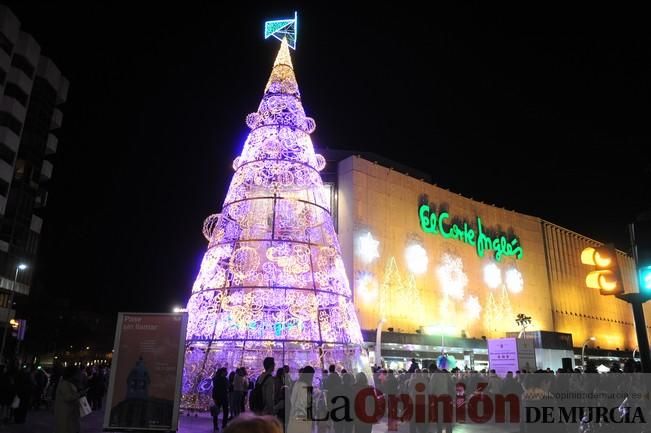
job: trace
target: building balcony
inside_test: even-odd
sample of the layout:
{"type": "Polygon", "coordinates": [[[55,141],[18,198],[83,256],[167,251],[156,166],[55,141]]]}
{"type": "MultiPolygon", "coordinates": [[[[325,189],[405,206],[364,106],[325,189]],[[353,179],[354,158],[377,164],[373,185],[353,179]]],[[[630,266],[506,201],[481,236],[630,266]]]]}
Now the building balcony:
{"type": "Polygon", "coordinates": [[[37,72],[37,76],[42,78],[50,84],[57,92],[61,84],[61,79],[62,77],[59,69],[53,61],[49,58],[45,56],[41,56],[38,63],[37,72]]]}
{"type": "Polygon", "coordinates": [[[48,181],[51,179],[52,175],[53,167],[52,163],[46,160],[44,160],[42,166],[40,176],[40,180],[43,181],[48,181]]]}
{"type": "Polygon", "coordinates": [[[20,31],[14,50],[14,55],[18,54],[25,58],[35,70],[40,56],[41,51],[41,47],[31,35],[27,33],[20,31]]]}
{"type": "Polygon", "coordinates": [[[0,179],[1,179],[10,184],[13,176],[13,167],[6,162],[4,160],[0,159],[0,179]]]}
{"type": "Polygon", "coordinates": [[[34,208],[36,209],[45,207],[47,205],[48,191],[43,189],[39,189],[37,194],[34,199],[34,208]]]}
{"type": "Polygon", "coordinates": [[[6,291],[10,292],[14,289],[16,294],[28,295],[30,291],[30,286],[19,282],[13,282],[14,274],[9,278],[4,276],[0,276],[0,289],[4,289],[6,291]]]}
{"type": "Polygon", "coordinates": [[[26,95],[30,95],[32,90],[33,81],[30,77],[25,74],[25,72],[15,67],[11,67],[9,72],[7,76],[7,82],[10,82],[18,86],[26,95]]]}
{"type": "Polygon", "coordinates": [[[9,96],[5,95],[2,99],[0,103],[0,111],[10,114],[23,125],[26,113],[26,107],[22,105],[19,101],[9,96]]]}
{"type": "Polygon", "coordinates": [[[60,104],[64,103],[67,99],[68,92],[69,88],[69,83],[68,79],[62,76],[61,78],[60,85],[57,92],[57,96],[56,103],[60,104]]]}
{"type": "Polygon", "coordinates": [[[11,66],[11,59],[10,57],[4,50],[0,49],[0,70],[6,73],[8,73],[9,70],[11,66]]]}
{"type": "Polygon", "coordinates": [[[61,127],[63,114],[60,109],[56,108],[55,108],[52,115],[50,126],[50,130],[52,130],[57,129],[61,127]]]}
{"type": "Polygon", "coordinates": [[[19,137],[12,131],[8,128],[4,126],[0,126],[0,144],[4,145],[15,153],[18,149],[19,143],[19,137]]]}
{"type": "MultiPolygon", "coordinates": [[[[58,138],[51,133],[49,133],[48,136],[46,144],[45,155],[52,155],[52,154],[56,153],[58,145],[58,138]]],[[[1,133],[0,136],[1,138],[1,133]]]]}
{"type": "Polygon", "coordinates": [[[33,214],[31,219],[30,228],[33,231],[40,234],[41,232],[43,221],[39,216],[33,214]]]}
{"type": "Polygon", "coordinates": [[[16,43],[19,34],[20,22],[10,9],[7,6],[0,4],[0,31],[4,36],[12,45],[16,43]]]}

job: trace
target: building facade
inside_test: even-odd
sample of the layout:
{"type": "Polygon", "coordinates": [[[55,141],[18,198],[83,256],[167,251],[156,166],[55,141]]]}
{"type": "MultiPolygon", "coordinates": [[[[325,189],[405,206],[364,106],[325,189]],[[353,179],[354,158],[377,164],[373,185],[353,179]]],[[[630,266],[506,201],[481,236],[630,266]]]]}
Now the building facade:
{"type": "Polygon", "coordinates": [[[28,295],[43,221],[41,213],[47,202],[48,183],[53,172],[52,155],[56,152],[58,141],[54,131],[61,126],[62,112],[59,106],[66,101],[69,83],[52,60],[43,54],[37,41],[29,34],[21,30],[21,21],[6,7],[0,4],[0,323],[5,323],[15,315],[11,304],[12,290],[17,295],[28,295]],[[28,265],[24,270],[16,270],[21,263],[28,265]]]}
{"type": "MultiPolygon", "coordinates": [[[[519,334],[522,329],[515,321],[517,314],[529,315],[531,322],[523,334],[540,340],[536,350],[540,367],[561,367],[561,357],[571,357],[592,335],[597,339],[589,348],[599,348],[620,356],[631,355],[637,344],[631,305],[611,296],[602,296],[595,290],[586,288],[584,281],[588,268],[580,262],[581,251],[587,246],[597,246],[601,243],[539,218],[476,201],[439,187],[416,175],[390,168],[368,157],[350,156],[343,158],[341,154],[330,159],[331,181],[330,188],[346,270],[354,290],[354,301],[367,344],[372,348],[380,338],[383,360],[410,358],[415,352],[422,359],[433,359],[443,351],[451,352],[477,366],[487,359],[486,340],[519,334]]],[[[618,256],[626,291],[638,291],[633,258],[618,250],[618,256]]],[[[647,317],[651,319],[651,309],[647,306],[647,317]]]]}

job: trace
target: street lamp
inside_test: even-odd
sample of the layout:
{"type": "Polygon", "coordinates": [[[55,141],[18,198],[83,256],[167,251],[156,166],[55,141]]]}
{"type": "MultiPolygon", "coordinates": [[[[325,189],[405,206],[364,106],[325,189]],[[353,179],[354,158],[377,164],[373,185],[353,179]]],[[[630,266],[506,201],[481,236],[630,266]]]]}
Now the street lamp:
{"type": "Polygon", "coordinates": [[[382,367],[381,352],[381,341],[382,325],[386,322],[386,318],[382,318],[378,323],[377,326],[376,335],[375,358],[375,363],[378,367],[382,367]]]}
{"type": "Polygon", "coordinates": [[[588,343],[596,340],[596,337],[593,336],[591,337],[585,341],[582,347],[582,356],[581,360],[582,362],[583,370],[585,373],[586,368],[585,353],[585,349],[588,343]]]}
{"type": "Polygon", "coordinates": [[[16,268],[14,280],[12,282],[11,293],[7,310],[7,323],[5,327],[4,326],[2,341],[0,349],[0,355],[4,360],[4,352],[7,334],[9,326],[9,311],[13,306],[14,297],[15,293],[15,287],[17,280],[19,271],[22,271],[28,268],[28,265],[23,263],[19,263],[16,268]]]}

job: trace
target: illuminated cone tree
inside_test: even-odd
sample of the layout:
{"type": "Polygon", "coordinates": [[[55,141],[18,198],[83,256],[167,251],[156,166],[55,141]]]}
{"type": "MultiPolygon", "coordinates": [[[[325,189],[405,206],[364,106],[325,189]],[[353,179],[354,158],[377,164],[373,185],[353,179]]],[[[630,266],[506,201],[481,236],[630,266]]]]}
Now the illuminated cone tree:
{"type": "Polygon", "coordinates": [[[183,391],[185,406],[206,408],[210,400],[210,377],[217,368],[245,366],[257,372],[261,371],[264,357],[273,356],[278,366],[288,363],[293,371],[308,364],[318,368],[331,363],[340,363],[353,370],[361,368],[361,333],[331,216],[328,210],[328,199],[319,172],[325,165],[324,157],[315,154],[309,134],[315,129],[315,121],[305,115],[287,44],[284,39],[257,112],[248,115],[246,122],[251,129],[241,154],[233,163],[234,173],[221,213],[209,217],[204,224],[204,233],[209,243],[187,307],[189,315],[183,391]]]}

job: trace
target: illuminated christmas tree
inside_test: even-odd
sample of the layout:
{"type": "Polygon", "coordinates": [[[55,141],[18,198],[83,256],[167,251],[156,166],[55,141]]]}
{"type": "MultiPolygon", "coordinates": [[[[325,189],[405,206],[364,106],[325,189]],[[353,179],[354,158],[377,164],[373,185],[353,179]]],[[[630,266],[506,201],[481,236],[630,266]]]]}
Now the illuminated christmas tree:
{"type": "Polygon", "coordinates": [[[387,319],[394,319],[409,320],[415,325],[421,323],[422,314],[422,305],[420,291],[416,284],[415,278],[413,274],[408,274],[407,278],[403,279],[397,265],[395,258],[393,256],[389,258],[385,267],[383,282],[380,289],[379,309],[380,317],[387,319]]]}
{"type": "Polygon", "coordinates": [[[505,319],[500,315],[499,307],[496,302],[492,293],[489,293],[487,304],[485,310],[485,326],[488,331],[489,336],[494,337],[498,336],[498,328],[500,321],[505,319]]]}
{"type": "Polygon", "coordinates": [[[309,134],[315,130],[315,121],[305,115],[286,40],[284,37],[257,112],[247,115],[246,123],[251,129],[240,156],[233,161],[234,174],[220,214],[209,216],[204,225],[204,233],[209,243],[187,307],[189,314],[183,390],[184,407],[206,408],[210,401],[210,377],[219,366],[231,369],[242,365],[259,374],[264,357],[273,356],[278,367],[287,364],[295,371],[308,364],[320,369],[331,363],[341,363],[352,372],[363,368],[361,351],[362,337],[341,255],[340,248],[328,207],[329,201],[319,173],[325,166],[325,158],[315,153],[309,134]]]}
{"type": "Polygon", "coordinates": [[[393,315],[392,307],[395,300],[395,292],[402,290],[402,279],[398,270],[396,262],[394,257],[390,257],[387,262],[384,273],[383,282],[380,289],[380,300],[379,304],[380,308],[380,316],[386,318],[393,315]]]}
{"type": "Polygon", "coordinates": [[[418,325],[419,324],[423,323],[424,316],[423,311],[423,304],[421,298],[421,290],[417,286],[414,275],[410,273],[405,284],[405,289],[403,303],[409,303],[410,307],[408,316],[412,322],[418,325]]]}

